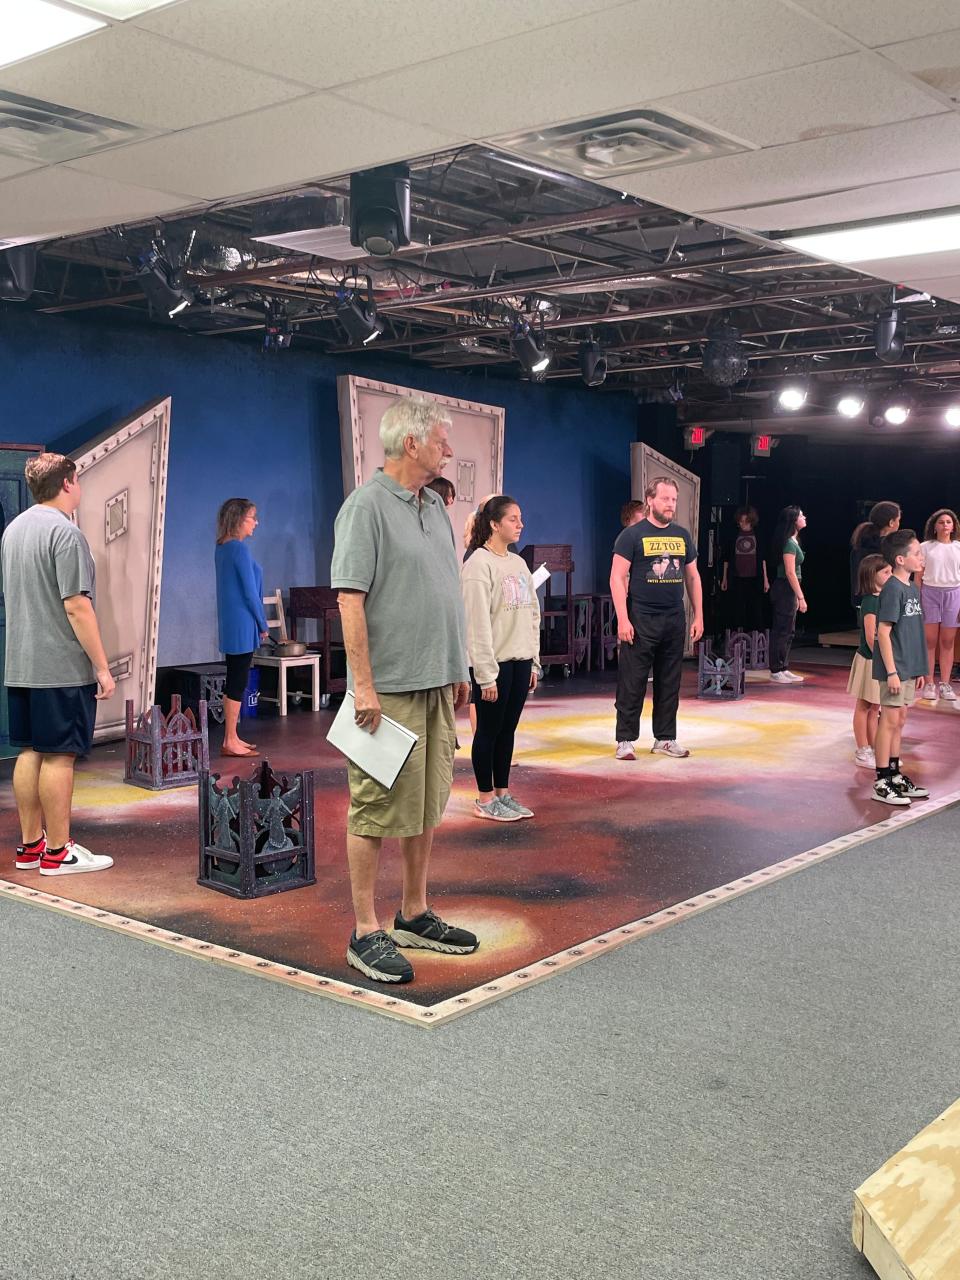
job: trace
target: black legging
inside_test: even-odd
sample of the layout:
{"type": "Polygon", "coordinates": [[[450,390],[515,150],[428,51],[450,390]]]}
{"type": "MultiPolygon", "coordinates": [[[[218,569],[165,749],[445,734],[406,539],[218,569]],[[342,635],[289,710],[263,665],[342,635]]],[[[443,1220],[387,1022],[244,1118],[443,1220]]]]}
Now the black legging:
{"type": "Polygon", "coordinates": [[[496,701],[482,701],[482,692],[471,671],[473,699],[476,708],[477,726],[472,749],[472,762],[479,792],[487,793],[497,788],[505,790],[508,786],[514,746],[515,733],[529,690],[533,660],[510,660],[500,663],[497,681],[498,696],[496,701]]]}
{"type": "Polygon", "coordinates": [[[247,686],[253,653],[240,654],[225,654],[226,664],[226,675],[224,695],[233,701],[241,702],[247,686]]]}

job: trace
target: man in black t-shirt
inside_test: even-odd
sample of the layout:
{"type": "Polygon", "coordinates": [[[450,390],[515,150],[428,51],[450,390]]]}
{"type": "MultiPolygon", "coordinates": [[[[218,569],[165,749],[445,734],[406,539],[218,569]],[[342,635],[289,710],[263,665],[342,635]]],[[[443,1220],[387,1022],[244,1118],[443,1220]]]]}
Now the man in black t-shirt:
{"type": "Polygon", "coordinates": [[[696,548],[689,531],[674,523],[678,493],[676,483],[665,477],[656,477],[644,491],[649,511],[646,518],[623,530],[615,544],[609,584],[617,614],[620,645],[617,691],[616,759],[635,760],[634,742],[639,735],[639,721],[649,675],[653,673],[653,752],[684,758],[690,753],[676,742],[676,722],[686,630],[684,606],[684,588],[688,591],[695,615],[689,634],[694,643],[703,633],[702,590],[696,563],[696,548]]]}

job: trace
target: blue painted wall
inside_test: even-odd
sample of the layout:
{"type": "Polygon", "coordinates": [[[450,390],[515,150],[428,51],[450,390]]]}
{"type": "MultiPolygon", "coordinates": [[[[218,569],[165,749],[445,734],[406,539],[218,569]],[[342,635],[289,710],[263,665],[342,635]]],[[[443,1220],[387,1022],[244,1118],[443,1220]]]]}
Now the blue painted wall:
{"type": "Polygon", "coordinates": [[[298,348],[268,355],[252,344],[155,328],[132,328],[28,313],[9,305],[0,312],[0,442],[43,442],[66,453],[158,396],[172,395],[172,421],[159,648],[159,665],[209,661],[217,654],[213,565],[213,526],[217,506],[226,496],[245,495],[257,503],[261,527],[250,546],[263,566],[266,586],[328,582],[333,521],[343,497],[336,384],[337,374],[354,373],[506,407],[504,485],[524,507],[525,540],[573,544],[577,591],[601,590],[608,574],[610,549],[619,527],[618,510],[629,495],[629,444],[636,439],[636,406],[631,396],[531,385],[487,376],[438,372],[386,358],[333,359],[298,348]]]}

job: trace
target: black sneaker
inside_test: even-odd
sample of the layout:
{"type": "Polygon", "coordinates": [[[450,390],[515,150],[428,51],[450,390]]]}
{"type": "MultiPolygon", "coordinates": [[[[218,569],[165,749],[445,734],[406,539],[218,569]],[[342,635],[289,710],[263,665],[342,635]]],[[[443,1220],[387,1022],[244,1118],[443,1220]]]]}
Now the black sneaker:
{"type": "Polygon", "coordinates": [[[347,963],[374,981],[398,983],[410,982],[414,977],[414,971],[411,965],[398,951],[391,937],[383,930],[377,930],[358,938],[353,932],[346,956],[347,963]]]}
{"type": "Polygon", "coordinates": [[[929,790],[916,784],[904,774],[899,772],[891,778],[892,783],[901,794],[909,798],[929,798],[929,790]]]}
{"type": "Polygon", "coordinates": [[[889,805],[900,807],[909,807],[911,802],[907,797],[895,784],[891,777],[884,777],[876,781],[873,788],[873,798],[889,805]]]}
{"type": "Polygon", "coordinates": [[[478,948],[479,942],[475,935],[465,930],[445,923],[431,908],[411,920],[405,920],[398,911],[391,936],[397,946],[428,949],[440,952],[456,954],[470,954],[478,948]]]}

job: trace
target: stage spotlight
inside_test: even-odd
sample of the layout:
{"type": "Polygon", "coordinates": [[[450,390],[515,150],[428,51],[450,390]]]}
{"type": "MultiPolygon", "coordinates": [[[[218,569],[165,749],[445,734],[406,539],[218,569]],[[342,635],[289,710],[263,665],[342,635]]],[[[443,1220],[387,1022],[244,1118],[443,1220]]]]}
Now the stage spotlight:
{"type": "Polygon", "coordinates": [[[533,333],[525,322],[519,322],[515,327],[511,345],[513,353],[527,375],[536,380],[542,380],[551,361],[552,357],[533,333]]]}
{"type": "Polygon", "coordinates": [[[960,404],[951,404],[945,409],[944,418],[946,425],[952,428],[956,428],[960,427],[960,404]]]}
{"type": "Polygon", "coordinates": [[[287,312],[285,303],[271,301],[266,304],[265,328],[264,332],[263,347],[264,351],[288,349],[292,343],[293,333],[287,312]]]}
{"type": "Polygon", "coordinates": [[[878,315],[875,326],[875,348],[878,359],[887,364],[897,363],[903,355],[905,336],[905,331],[899,324],[899,313],[897,307],[891,307],[878,315]]]}
{"type": "Polygon", "coordinates": [[[910,416],[912,405],[910,398],[900,393],[895,393],[888,399],[883,410],[883,418],[886,423],[895,426],[903,425],[910,416]]]}
{"type": "Polygon", "coordinates": [[[363,248],[369,255],[377,257],[390,257],[400,247],[410,244],[410,179],[408,166],[401,164],[353,174],[350,180],[351,224],[351,244],[363,248]]]}
{"type": "Polygon", "coordinates": [[[853,418],[859,416],[863,411],[866,405],[865,395],[858,389],[849,388],[843,393],[837,403],[837,410],[839,414],[847,418],[853,418]]]}
{"type": "Polygon", "coordinates": [[[27,301],[33,292],[37,265],[37,245],[32,243],[12,246],[0,252],[0,299],[8,301],[27,301]]]}
{"type": "Polygon", "coordinates": [[[149,251],[140,259],[136,278],[152,312],[171,319],[194,303],[195,297],[193,290],[180,285],[176,274],[156,246],[152,245],[149,251]]]}
{"type": "Polygon", "coordinates": [[[375,305],[371,297],[365,302],[352,291],[344,291],[337,294],[336,315],[351,341],[366,346],[382,334],[384,326],[377,314],[375,305]]]}
{"type": "Polygon", "coordinates": [[[597,387],[603,384],[607,375],[607,360],[596,341],[583,342],[579,349],[579,362],[581,374],[584,383],[589,387],[597,387]]]}
{"type": "Polygon", "coordinates": [[[808,386],[804,380],[793,379],[784,384],[777,394],[777,407],[781,410],[789,412],[795,412],[800,410],[806,402],[808,394],[808,386]]]}
{"type": "Polygon", "coordinates": [[[740,331],[724,318],[711,325],[707,333],[707,341],[703,349],[702,366],[704,376],[708,382],[721,387],[733,386],[748,374],[748,362],[746,348],[742,345],[740,331]]]}

